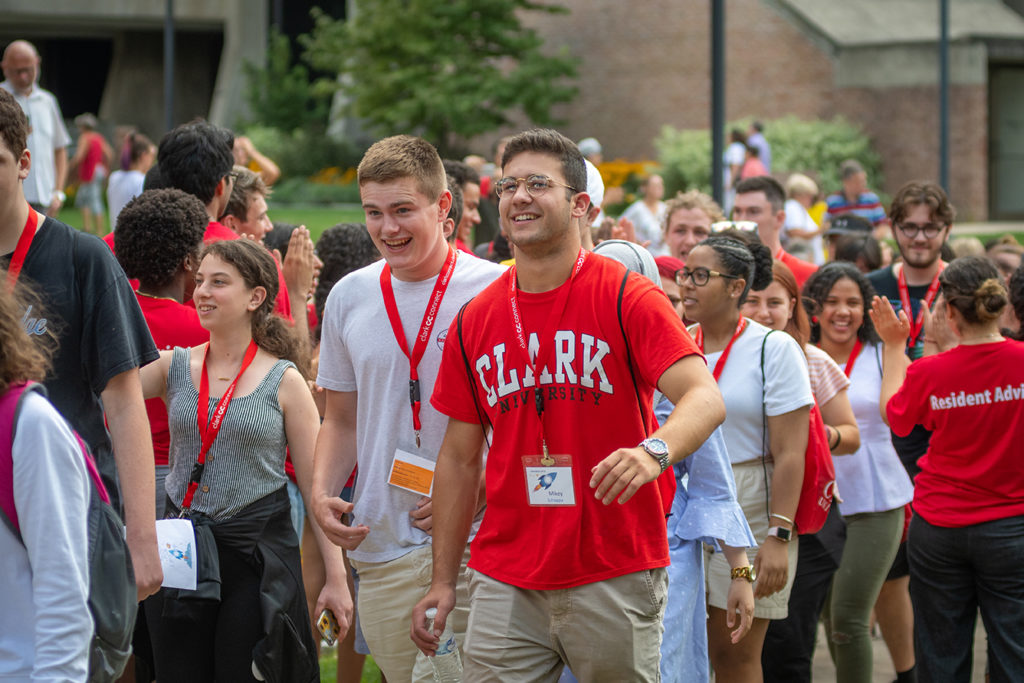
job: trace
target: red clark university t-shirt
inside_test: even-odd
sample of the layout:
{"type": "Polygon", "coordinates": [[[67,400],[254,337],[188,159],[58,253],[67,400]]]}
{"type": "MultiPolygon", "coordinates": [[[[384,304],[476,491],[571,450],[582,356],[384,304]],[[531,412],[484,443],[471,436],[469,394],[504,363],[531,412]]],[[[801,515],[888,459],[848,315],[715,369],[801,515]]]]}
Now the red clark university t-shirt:
{"type": "MultiPolygon", "coordinates": [[[[545,398],[544,431],[550,453],[572,455],[575,506],[530,507],[522,456],[540,454],[540,425],[534,402],[533,379],[516,341],[508,297],[510,272],[500,277],[466,306],[461,336],[474,377],[469,378],[454,323],[450,329],[431,402],[441,413],[465,422],[480,423],[474,400],[495,428],[486,467],[487,509],[472,548],[470,566],[497,580],[526,589],[557,589],[590,583],[641,570],[665,566],[669,563],[665,521],[676,488],[669,470],[656,483],[643,486],[627,504],[602,505],[589,485],[592,468],[617,448],[635,446],[656,426],[651,409],[646,409],[647,425],[641,417],[617,314],[617,297],[625,270],[618,262],[590,253],[576,277],[565,312],[555,329],[556,345],[539,375],[545,398]]],[[[623,318],[642,404],[651,407],[654,387],[663,372],[682,357],[700,353],[662,291],[647,280],[634,274],[629,279],[623,301],[623,318]]],[[[518,293],[525,335],[533,354],[560,289],[548,293],[518,293]]]]}
{"type": "Polygon", "coordinates": [[[988,344],[959,346],[939,355],[922,358],[910,365],[904,385],[885,407],[891,426],[896,435],[907,436],[917,423],[934,432],[928,450],[919,462],[922,472],[915,479],[914,510],[931,524],[943,527],[960,527],[1024,514],[1024,459],[1021,448],[1024,443],[1024,344],[1010,340],[988,344]]]}

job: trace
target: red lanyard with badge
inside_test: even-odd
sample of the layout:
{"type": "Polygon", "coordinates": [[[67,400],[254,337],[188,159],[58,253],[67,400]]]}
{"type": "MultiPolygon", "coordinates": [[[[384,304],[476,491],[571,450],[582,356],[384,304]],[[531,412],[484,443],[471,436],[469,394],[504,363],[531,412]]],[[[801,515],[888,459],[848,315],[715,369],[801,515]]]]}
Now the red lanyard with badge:
{"type": "MultiPolygon", "coordinates": [[[[748,322],[746,318],[740,317],[736,328],[732,336],[722,352],[720,356],[713,372],[713,377],[716,383],[719,381],[731,351],[732,347],[735,342],[742,334],[746,327],[748,322]]],[[[704,351],[704,335],[701,327],[698,327],[695,333],[694,341],[703,354],[704,351]]]]}
{"type": "Polygon", "coordinates": [[[411,355],[407,344],[391,281],[390,265],[385,265],[380,276],[380,284],[387,313],[398,346],[410,362],[409,398],[412,412],[413,425],[416,444],[419,449],[421,442],[420,436],[421,430],[420,411],[421,401],[418,365],[424,354],[441,303],[454,271],[458,253],[449,246],[447,257],[430,296],[411,355]]]}
{"type": "Polygon", "coordinates": [[[219,400],[214,410],[212,419],[208,417],[209,403],[209,380],[207,367],[208,345],[204,354],[197,403],[197,423],[201,441],[201,447],[196,463],[193,468],[188,486],[181,507],[181,516],[186,516],[191,506],[194,495],[199,485],[205,466],[207,455],[220,430],[226,412],[238,382],[255,357],[258,350],[255,340],[251,340],[238,373],[219,400]]]}
{"type": "MultiPolygon", "coordinates": [[[[410,363],[409,396],[416,447],[421,447],[421,395],[418,366],[423,356],[446,291],[452,278],[457,263],[457,251],[449,247],[445,262],[436,280],[410,354],[391,281],[391,268],[385,263],[380,276],[380,284],[386,311],[397,344],[410,363]]],[[[401,489],[424,496],[432,496],[432,491],[435,461],[417,454],[396,449],[388,479],[388,483],[401,489]]]]}
{"type": "Polygon", "coordinates": [[[904,269],[900,268],[897,282],[902,308],[906,311],[909,323],[909,330],[908,345],[915,345],[923,327],[925,308],[931,308],[940,286],[939,277],[945,265],[940,263],[939,270],[935,275],[926,293],[923,306],[919,310],[917,316],[911,319],[912,311],[908,285],[906,281],[904,269]]]}
{"type": "Polygon", "coordinates": [[[572,456],[567,454],[550,455],[547,444],[544,429],[545,404],[539,371],[547,367],[546,363],[555,346],[556,329],[566,309],[573,284],[586,259],[587,252],[581,248],[567,283],[562,288],[549,312],[538,343],[536,357],[531,359],[528,342],[519,306],[516,267],[512,266],[509,273],[509,308],[518,347],[527,369],[532,374],[534,386],[534,404],[540,425],[541,455],[522,455],[529,506],[575,506],[575,495],[572,473],[572,456]]]}
{"type": "Polygon", "coordinates": [[[28,216],[25,225],[17,243],[15,250],[12,255],[7,274],[7,287],[8,291],[12,291],[16,284],[33,239],[37,230],[38,216],[35,210],[29,205],[28,216]]]}

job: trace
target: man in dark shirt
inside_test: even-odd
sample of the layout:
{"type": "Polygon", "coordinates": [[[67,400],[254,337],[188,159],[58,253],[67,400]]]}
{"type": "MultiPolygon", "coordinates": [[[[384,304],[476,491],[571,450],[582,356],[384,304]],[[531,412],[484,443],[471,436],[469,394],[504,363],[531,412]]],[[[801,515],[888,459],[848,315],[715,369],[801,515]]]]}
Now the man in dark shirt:
{"type": "Polygon", "coordinates": [[[14,97],[0,90],[0,264],[8,268],[6,286],[32,287],[40,297],[42,310],[29,305],[22,319],[27,332],[53,348],[53,369],[45,384],[50,400],[90,446],[116,508],[120,507],[118,480],[123,497],[124,518],[140,599],[157,591],[163,578],[156,544],[153,455],[138,369],[159,356],[125,275],[103,242],[32,210],[22,188],[32,163],[26,142],[29,123],[14,97]]]}
{"type": "MultiPolygon", "coordinates": [[[[911,182],[903,186],[894,197],[889,212],[892,233],[902,258],[901,262],[873,271],[868,276],[877,294],[888,299],[896,311],[905,310],[911,325],[906,354],[914,361],[922,356],[925,342],[922,306],[931,308],[938,293],[938,277],[946,263],[941,259],[940,252],[950,233],[955,212],[942,188],[934,183],[911,182]]],[[[877,617],[901,682],[913,679],[914,663],[910,601],[907,587],[909,572],[905,543],[902,543],[876,605],[877,617]]],[[[912,479],[919,473],[918,460],[928,449],[931,433],[919,424],[907,437],[892,435],[893,445],[912,479]]]]}

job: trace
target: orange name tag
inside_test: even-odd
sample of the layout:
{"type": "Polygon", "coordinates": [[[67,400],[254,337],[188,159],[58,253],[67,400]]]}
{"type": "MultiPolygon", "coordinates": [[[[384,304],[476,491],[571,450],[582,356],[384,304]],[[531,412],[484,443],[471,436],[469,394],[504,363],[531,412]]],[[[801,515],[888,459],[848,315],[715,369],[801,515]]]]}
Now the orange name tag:
{"type": "Polygon", "coordinates": [[[408,491],[426,496],[432,496],[432,491],[435,463],[419,456],[397,449],[395,455],[388,480],[389,484],[408,491]]]}

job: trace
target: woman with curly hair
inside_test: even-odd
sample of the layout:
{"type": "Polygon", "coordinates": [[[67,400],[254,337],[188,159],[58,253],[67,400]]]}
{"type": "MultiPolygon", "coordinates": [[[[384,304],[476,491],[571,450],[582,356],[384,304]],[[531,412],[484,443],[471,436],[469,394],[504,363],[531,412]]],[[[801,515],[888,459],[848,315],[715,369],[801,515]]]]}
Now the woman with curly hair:
{"type": "Polygon", "coordinates": [[[889,431],[878,415],[878,398],[882,379],[881,348],[866,309],[875,293],[866,276],[850,262],[831,262],[812,275],[805,284],[804,293],[814,315],[810,340],[830,355],[851,381],[848,392],[860,435],[860,447],[853,455],[834,459],[839,510],[846,524],[846,542],[825,611],[825,625],[839,683],[872,681],[873,653],[869,630],[870,615],[897,552],[904,527],[904,507],[914,494],[912,484],[892,444],[889,431]]]}
{"type": "Polygon", "coordinates": [[[896,316],[887,300],[874,298],[871,316],[885,345],[880,411],[896,434],[906,434],[918,423],[933,431],[928,450],[920,461],[921,473],[916,477],[908,550],[919,681],[969,681],[976,614],[980,611],[988,638],[990,681],[1024,681],[1024,488],[1024,468],[1020,445],[1024,439],[1024,344],[1003,338],[998,329],[998,318],[1008,301],[1000,272],[984,257],[966,257],[954,261],[939,275],[941,294],[930,322],[926,316],[926,356],[932,344],[937,352],[910,365],[903,351],[910,327],[905,313],[896,316]]]}
{"type": "MultiPolygon", "coordinates": [[[[834,501],[823,528],[814,534],[800,533],[796,576],[788,605],[789,613],[785,619],[773,620],[768,627],[762,661],[766,681],[809,682],[819,619],[842,555],[845,528],[836,503],[834,501]]],[[[807,359],[811,388],[825,426],[827,439],[833,455],[848,455],[858,450],[860,443],[859,431],[848,394],[849,378],[826,352],[808,342],[810,335],[810,322],[801,300],[795,277],[783,262],[776,259],[773,263],[773,282],[761,292],[750,292],[742,310],[744,315],[773,329],[785,331],[800,343],[807,359]]]]}
{"type": "MultiPolygon", "coordinates": [[[[308,498],[312,474],[312,455],[319,424],[316,408],[301,371],[309,368],[294,335],[272,311],[279,282],[273,257],[258,243],[242,239],[212,243],[205,248],[195,275],[194,300],[201,324],[210,332],[209,344],[162,352],[159,360],[141,371],[146,397],[162,396],[168,405],[170,434],[170,470],[166,483],[168,516],[188,516],[196,527],[199,568],[215,559],[220,568],[209,577],[220,583],[215,594],[165,589],[145,606],[154,644],[157,679],[164,680],[318,680],[319,672],[300,575],[298,540],[291,525],[284,461],[288,447],[304,497],[308,498]],[[216,544],[204,546],[200,527],[208,527],[216,544]]],[[[340,550],[313,527],[328,572],[317,608],[330,607],[344,630],[353,611],[340,550]]]]}
{"type": "Polygon", "coordinates": [[[722,427],[736,485],[737,497],[759,547],[748,551],[747,566],[738,566],[718,552],[708,559],[708,621],[709,655],[718,681],[748,681],[761,679],[761,650],[769,620],[785,618],[797,557],[793,523],[802,481],[812,394],[802,350],[794,339],[743,317],[740,309],[751,289],[762,290],[772,281],[772,258],[769,249],[758,242],[748,245],[730,237],[715,235],[699,243],[687,254],[685,267],[677,273],[686,317],[698,323],[693,332],[721,389],[728,413],[722,427]],[[750,607],[745,602],[754,581],[753,627],[742,641],[735,630],[737,606],[750,607]]]}

